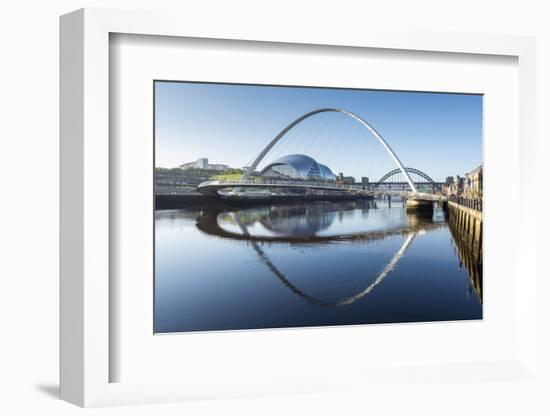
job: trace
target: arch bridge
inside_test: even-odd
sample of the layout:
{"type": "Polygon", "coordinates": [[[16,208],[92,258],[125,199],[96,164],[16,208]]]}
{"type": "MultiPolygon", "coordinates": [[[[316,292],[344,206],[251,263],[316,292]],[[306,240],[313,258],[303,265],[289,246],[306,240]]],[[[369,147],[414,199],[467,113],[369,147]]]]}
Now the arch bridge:
{"type": "Polygon", "coordinates": [[[197,190],[206,195],[220,197],[219,191],[230,189],[236,189],[251,188],[268,190],[276,188],[315,190],[328,191],[338,191],[348,194],[363,196],[388,195],[398,195],[408,199],[420,201],[440,201],[447,200],[444,196],[426,192],[420,192],[409,173],[421,172],[411,168],[406,169],[397,155],[388,143],[377,130],[364,119],[356,114],[340,108],[321,108],[307,113],[294,120],[276,135],[259,154],[239,180],[223,180],[207,181],[198,185],[197,190]],[[282,181],[256,177],[252,175],[260,163],[275,145],[284,138],[287,133],[300,123],[309,118],[322,113],[339,113],[353,120],[370,132],[397,166],[396,171],[402,175],[408,187],[397,190],[393,189],[366,189],[361,185],[350,185],[328,182],[316,182],[308,180],[298,180],[282,181]]]}
{"type": "MultiPolygon", "coordinates": [[[[402,173],[400,169],[393,169],[381,177],[378,181],[371,184],[371,188],[379,190],[385,189],[392,190],[410,190],[408,182],[404,181],[402,177],[402,173]]],[[[418,169],[410,167],[405,167],[405,169],[413,180],[418,190],[424,189],[428,189],[434,192],[441,191],[444,184],[443,182],[437,182],[430,177],[430,176],[418,169]]]]}

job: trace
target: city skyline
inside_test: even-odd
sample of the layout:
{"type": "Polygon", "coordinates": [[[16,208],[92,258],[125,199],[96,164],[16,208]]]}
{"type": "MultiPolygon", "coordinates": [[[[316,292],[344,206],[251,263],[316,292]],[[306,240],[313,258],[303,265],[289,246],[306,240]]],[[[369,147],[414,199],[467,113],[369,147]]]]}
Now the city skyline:
{"type": "MultiPolygon", "coordinates": [[[[241,167],[235,166],[231,166],[226,164],[222,164],[216,163],[212,164],[210,158],[206,157],[199,157],[198,159],[191,161],[185,161],[177,166],[171,168],[187,168],[187,165],[192,165],[197,164],[200,160],[205,160],[209,167],[205,168],[211,170],[224,170],[219,167],[222,166],[227,169],[242,169],[247,168],[247,166],[241,167]]],[[[474,170],[478,169],[484,165],[480,164],[469,171],[462,173],[458,173],[446,176],[442,182],[448,182],[449,179],[454,180],[457,176],[463,179],[470,172],[474,170]]],[[[164,168],[163,166],[159,168],[164,168]]]]}
{"type": "MultiPolygon", "coordinates": [[[[155,130],[156,166],[170,168],[202,158],[208,158],[210,162],[238,168],[248,165],[269,142],[287,125],[301,115],[317,108],[333,107],[346,109],[366,119],[389,143],[405,165],[421,169],[437,181],[443,181],[447,176],[462,175],[482,163],[482,95],[344,89],[171,82],[155,82],[155,130]]],[[[310,121],[300,129],[300,124],[266,158],[268,162],[287,153],[305,153],[316,151],[319,159],[337,172],[341,171],[358,179],[367,175],[373,180],[395,166],[374,139],[363,140],[368,135],[352,120],[341,120],[327,116],[310,121]]]]}

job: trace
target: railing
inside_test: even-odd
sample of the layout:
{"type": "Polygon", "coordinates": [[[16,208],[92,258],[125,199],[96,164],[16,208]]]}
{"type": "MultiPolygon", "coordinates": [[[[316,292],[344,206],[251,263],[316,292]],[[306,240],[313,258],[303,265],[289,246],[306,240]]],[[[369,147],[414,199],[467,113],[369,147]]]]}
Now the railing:
{"type": "Polygon", "coordinates": [[[342,190],[363,190],[362,185],[346,185],[328,182],[306,181],[290,181],[272,180],[258,179],[252,178],[254,179],[230,180],[213,180],[204,182],[199,185],[200,187],[222,185],[232,185],[236,186],[243,185],[263,185],[282,186],[317,187],[342,190]]]}
{"type": "Polygon", "coordinates": [[[407,194],[414,195],[415,193],[411,191],[394,191],[370,189],[370,188],[359,184],[355,185],[334,183],[335,182],[322,182],[306,180],[300,181],[278,180],[269,180],[257,178],[252,179],[232,180],[211,180],[203,182],[198,187],[215,186],[250,186],[256,185],[260,186],[264,185],[286,187],[290,186],[319,188],[340,190],[359,191],[368,192],[374,194],[407,194]]]}
{"type": "Polygon", "coordinates": [[[458,197],[454,196],[455,197],[450,197],[449,201],[450,200],[457,203],[458,204],[475,210],[482,211],[483,209],[483,200],[481,197],[459,196],[458,197]]]}
{"type": "Polygon", "coordinates": [[[261,186],[269,186],[313,188],[327,189],[345,191],[353,191],[371,195],[399,195],[406,198],[417,198],[442,201],[448,199],[444,195],[428,194],[420,192],[404,191],[378,190],[366,189],[361,185],[347,185],[330,182],[304,181],[272,180],[261,178],[233,180],[213,180],[202,182],[198,187],[199,189],[210,186],[217,187],[226,187],[252,186],[256,185],[261,186]]]}

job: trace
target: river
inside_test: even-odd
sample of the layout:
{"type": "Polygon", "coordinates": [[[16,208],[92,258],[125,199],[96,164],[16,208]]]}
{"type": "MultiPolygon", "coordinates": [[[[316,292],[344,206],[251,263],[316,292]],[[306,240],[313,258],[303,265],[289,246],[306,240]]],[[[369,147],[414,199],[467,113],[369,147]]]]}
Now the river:
{"type": "Polygon", "coordinates": [[[482,319],[481,269],[473,273],[464,266],[443,210],[436,207],[432,215],[408,213],[400,200],[379,199],[338,202],[315,202],[274,205],[199,209],[159,210],[155,212],[155,302],[154,333],[273,328],[482,319]]]}

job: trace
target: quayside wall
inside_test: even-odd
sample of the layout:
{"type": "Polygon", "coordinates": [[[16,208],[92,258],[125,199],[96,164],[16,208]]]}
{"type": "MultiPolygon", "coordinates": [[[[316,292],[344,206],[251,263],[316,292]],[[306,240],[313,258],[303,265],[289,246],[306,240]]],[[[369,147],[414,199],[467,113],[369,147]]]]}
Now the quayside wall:
{"type": "Polygon", "coordinates": [[[449,226],[461,260],[465,267],[467,268],[474,287],[482,299],[482,271],[483,249],[483,215],[482,211],[465,206],[449,200],[446,204],[449,226]]]}

